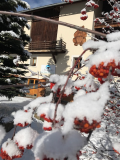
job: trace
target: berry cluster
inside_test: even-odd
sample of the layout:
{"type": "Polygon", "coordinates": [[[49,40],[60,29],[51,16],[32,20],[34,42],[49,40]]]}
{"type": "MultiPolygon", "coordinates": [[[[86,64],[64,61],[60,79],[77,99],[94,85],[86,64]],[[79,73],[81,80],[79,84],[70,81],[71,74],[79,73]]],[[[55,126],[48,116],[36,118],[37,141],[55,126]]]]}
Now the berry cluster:
{"type": "Polygon", "coordinates": [[[75,86],[75,88],[76,90],[80,90],[81,88],[75,86]]]}
{"type": "Polygon", "coordinates": [[[78,127],[76,128],[82,132],[87,133],[88,133],[96,128],[100,128],[101,126],[100,127],[100,122],[98,122],[94,120],[93,121],[90,125],[86,118],[85,116],[84,119],[85,120],[80,120],[77,118],[74,119],[75,128],[76,127],[78,127]]]}
{"type": "MultiPolygon", "coordinates": [[[[56,92],[53,92],[58,94],[55,96],[59,97],[60,95],[61,89],[59,87],[56,92]]],[[[55,84],[56,83],[50,83],[50,89],[52,89],[55,84]]],[[[62,97],[68,97],[70,95],[67,95],[63,93],[62,97]]]]}
{"type": "Polygon", "coordinates": [[[102,84],[106,81],[101,78],[98,78],[98,81],[102,84]]]}
{"type": "Polygon", "coordinates": [[[47,131],[51,131],[52,129],[52,127],[43,127],[43,129],[47,131]]]}
{"type": "Polygon", "coordinates": [[[18,123],[17,126],[24,127],[30,124],[25,122],[24,124],[18,123]]]}
{"type": "Polygon", "coordinates": [[[23,154],[22,151],[20,155],[15,155],[11,157],[10,157],[6,151],[1,148],[1,153],[0,154],[1,158],[7,160],[11,160],[17,158],[21,158],[23,154]]]}
{"type": "Polygon", "coordinates": [[[50,89],[52,89],[55,84],[56,83],[50,83],[50,89]]]}
{"type": "Polygon", "coordinates": [[[99,7],[98,3],[97,5],[93,0],[88,0],[87,4],[86,2],[86,7],[85,8],[81,10],[81,14],[82,14],[80,18],[81,20],[85,20],[89,17],[88,16],[86,13],[86,8],[89,7],[94,7],[95,9],[99,7]]]}
{"type": "Polygon", "coordinates": [[[92,0],[88,0],[87,4],[86,2],[86,7],[94,7],[95,9],[99,7],[100,6],[93,1],[92,0]]]}
{"type": "MultiPolygon", "coordinates": [[[[24,148],[25,149],[22,145],[21,147],[17,141],[16,144],[21,151],[24,152],[24,148]]],[[[27,148],[28,149],[32,149],[33,147],[32,143],[31,145],[27,145],[26,149],[27,148]]]]}
{"type": "Polygon", "coordinates": [[[107,78],[107,75],[108,77],[110,67],[113,67],[111,68],[112,70],[112,74],[114,72],[115,68],[119,67],[117,65],[116,67],[115,60],[113,60],[110,62],[106,64],[108,65],[104,66],[104,62],[101,62],[98,67],[95,65],[92,66],[89,71],[91,75],[92,74],[94,77],[99,78],[107,78]]]}
{"type": "MultiPolygon", "coordinates": [[[[75,86],[75,88],[76,90],[80,90],[82,88],[78,87],[75,86]]],[[[83,76],[79,79],[82,80],[86,78],[83,76]]]]}
{"type": "Polygon", "coordinates": [[[89,17],[85,14],[82,14],[80,17],[81,20],[85,20],[89,17]]]}
{"type": "MultiPolygon", "coordinates": [[[[53,122],[54,121],[50,118],[47,118],[45,114],[44,113],[40,115],[40,118],[43,118],[45,121],[49,122],[53,122]]],[[[56,123],[60,122],[56,120],[55,120],[56,123]]]]}
{"type": "MultiPolygon", "coordinates": [[[[77,160],[79,160],[79,158],[82,154],[81,150],[80,152],[79,150],[76,154],[76,156],[77,160]]],[[[46,156],[42,159],[45,160],[55,160],[57,159],[51,158],[47,158],[46,156]]],[[[64,160],[68,160],[68,157],[65,157],[64,160]]],[[[41,159],[37,159],[35,160],[39,160],[41,159]]],[[[59,160],[58,158],[57,160],[59,160]]]]}
{"type": "Polygon", "coordinates": [[[42,118],[46,121],[49,122],[53,122],[53,120],[49,118],[48,119],[44,113],[40,115],[40,118],[42,118]]]}

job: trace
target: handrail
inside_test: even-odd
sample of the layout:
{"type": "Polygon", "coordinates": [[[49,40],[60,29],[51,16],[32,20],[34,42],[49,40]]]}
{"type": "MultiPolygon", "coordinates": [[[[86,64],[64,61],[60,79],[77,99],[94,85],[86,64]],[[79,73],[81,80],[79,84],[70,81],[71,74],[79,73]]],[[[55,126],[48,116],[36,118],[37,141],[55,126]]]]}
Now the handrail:
{"type": "Polygon", "coordinates": [[[54,50],[57,50],[66,51],[66,43],[62,40],[57,40],[55,41],[42,41],[30,42],[25,48],[25,49],[30,50],[52,50],[50,49],[54,50]]]}
{"type": "MultiPolygon", "coordinates": [[[[116,21],[114,21],[114,19],[108,19],[104,17],[98,17],[99,19],[104,19],[106,23],[107,23],[112,26],[115,27],[114,25],[117,25],[120,26],[120,23],[117,22],[116,21]]],[[[98,20],[97,22],[94,22],[94,26],[95,28],[100,28],[103,27],[106,28],[107,27],[107,25],[105,25],[105,23],[101,23],[98,20]],[[100,26],[102,26],[100,27],[100,26]]],[[[117,27],[117,26],[116,27],[117,27]]]]}

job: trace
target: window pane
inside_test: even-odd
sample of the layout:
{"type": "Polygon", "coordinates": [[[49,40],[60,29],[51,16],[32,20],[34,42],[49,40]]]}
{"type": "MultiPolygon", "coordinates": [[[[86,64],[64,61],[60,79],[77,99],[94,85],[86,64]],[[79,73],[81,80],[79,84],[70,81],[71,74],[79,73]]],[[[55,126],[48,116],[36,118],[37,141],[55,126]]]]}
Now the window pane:
{"type": "Polygon", "coordinates": [[[36,58],[33,59],[35,64],[36,64],[36,58]]]}
{"type": "Polygon", "coordinates": [[[32,84],[34,83],[34,80],[30,80],[29,82],[29,86],[30,84],[31,86],[30,85],[29,88],[33,88],[33,85],[32,84]]]}
{"type": "MultiPolygon", "coordinates": [[[[79,69],[81,67],[81,63],[80,63],[82,59],[82,57],[77,64],[75,68],[79,69]]],[[[74,63],[75,64],[78,58],[75,58],[74,63]]]]}
{"type": "Polygon", "coordinates": [[[31,61],[31,66],[36,66],[36,64],[37,58],[32,58],[31,61]]]}
{"type": "Polygon", "coordinates": [[[36,80],[35,83],[35,89],[39,88],[38,87],[38,80],[36,80]]]}
{"type": "Polygon", "coordinates": [[[38,80],[37,81],[36,79],[35,84],[38,84],[38,80]]]}

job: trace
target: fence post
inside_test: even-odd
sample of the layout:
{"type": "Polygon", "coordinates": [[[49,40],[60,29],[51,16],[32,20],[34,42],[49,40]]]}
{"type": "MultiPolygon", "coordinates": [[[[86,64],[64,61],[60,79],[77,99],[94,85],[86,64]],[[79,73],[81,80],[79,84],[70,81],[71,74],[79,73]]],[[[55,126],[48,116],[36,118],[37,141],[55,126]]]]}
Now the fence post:
{"type": "Polygon", "coordinates": [[[60,39],[61,47],[61,51],[62,49],[62,39],[60,39]]]}

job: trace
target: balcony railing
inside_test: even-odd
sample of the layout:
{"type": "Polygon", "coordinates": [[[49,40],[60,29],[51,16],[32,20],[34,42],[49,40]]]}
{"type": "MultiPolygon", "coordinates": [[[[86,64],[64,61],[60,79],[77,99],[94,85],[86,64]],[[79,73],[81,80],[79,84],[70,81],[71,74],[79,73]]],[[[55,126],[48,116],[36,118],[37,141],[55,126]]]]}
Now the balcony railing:
{"type": "MultiPolygon", "coordinates": [[[[112,19],[109,19],[102,17],[98,17],[99,19],[103,19],[104,18],[105,22],[111,26],[112,27],[120,27],[120,23],[116,22],[112,19]]],[[[108,27],[104,24],[106,23],[94,22],[94,28],[104,28],[102,27],[106,28],[108,27]]]]}
{"type": "Polygon", "coordinates": [[[38,52],[36,51],[41,52],[43,52],[41,51],[46,52],[52,51],[55,52],[53,51],[58,52],[66,52],[66,43],[62,40],[58,40],[56,41],[42,41],[30,42],[28,46],[25,47],[25,49],[30,51],[31,52],[38,52]]]}

